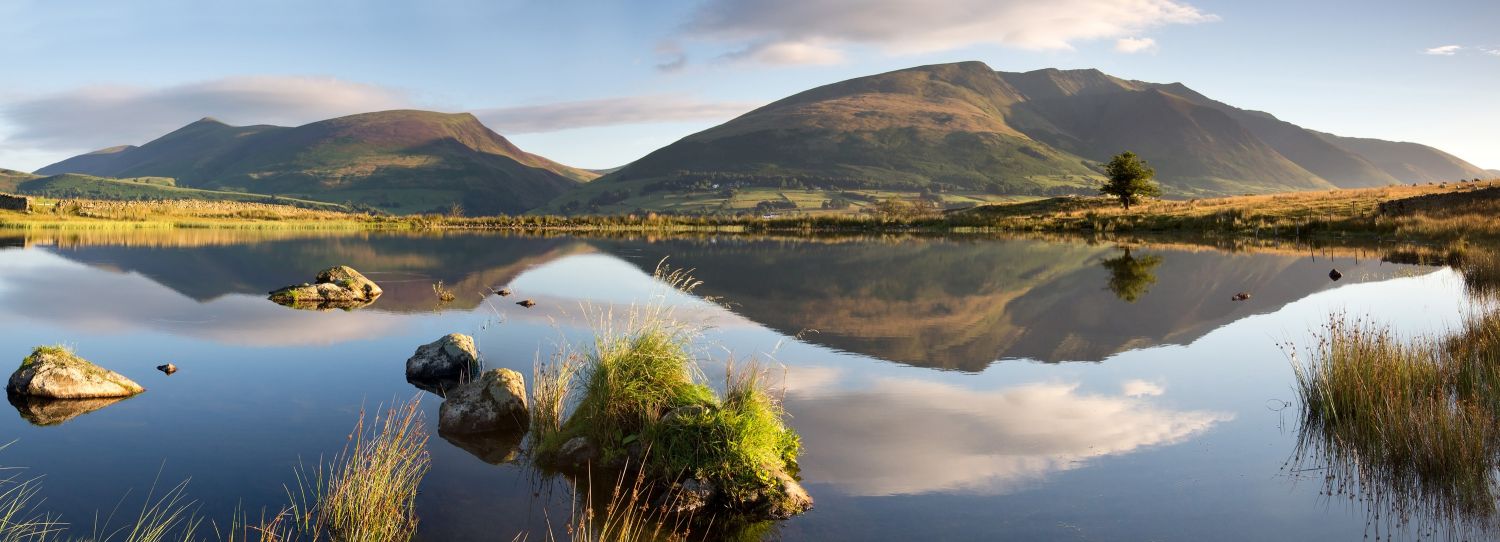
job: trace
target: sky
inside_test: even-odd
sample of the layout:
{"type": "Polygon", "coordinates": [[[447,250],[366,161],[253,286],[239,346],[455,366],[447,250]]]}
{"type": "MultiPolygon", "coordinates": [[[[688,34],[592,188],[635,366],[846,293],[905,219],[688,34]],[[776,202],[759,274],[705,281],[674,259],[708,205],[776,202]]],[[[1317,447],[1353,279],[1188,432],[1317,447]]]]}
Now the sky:
{"type": "Polygon", "coordinates": [[[1418,142],[1438,147],[1485,168],[1500,168],[1500,3],[1492,0],[1437,1],[1193,0],[429,0],[418,2],[335,0],[69,0],[0,0],[0,167],[30,171],[78,153],[121,144],[140,144],[207,115],[231,124],[296,125],[352,113],[402,108],[471,112],[524,149],[579,168],[617,167],[683,137],[788,95],[831,82],[925,64],[979,59],[998,71],[1095,67],[1118,77],[1164,83],[1179,82],[1230,105],[1269,112],[1304,127],[1351,136],[1418,142]]]}

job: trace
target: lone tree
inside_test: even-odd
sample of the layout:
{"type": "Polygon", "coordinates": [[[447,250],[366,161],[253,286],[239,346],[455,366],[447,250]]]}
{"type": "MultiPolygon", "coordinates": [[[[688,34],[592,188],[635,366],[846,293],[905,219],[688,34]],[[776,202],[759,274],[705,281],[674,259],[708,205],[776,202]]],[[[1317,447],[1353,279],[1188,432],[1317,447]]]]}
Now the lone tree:
{"type": "Polygon", "coordinates": [[[1155,197],[1160,195],[1160,189],[1152,180],[1155,174],[1153,169],[1132,152],[1127,151],[1113,157],[1105,167],[1105,172],[1109,179],[1100,189],[1101,194],[1117,197],[1127,212],[1132,204],[1139,203],[1146,197],[1155,197]]]}

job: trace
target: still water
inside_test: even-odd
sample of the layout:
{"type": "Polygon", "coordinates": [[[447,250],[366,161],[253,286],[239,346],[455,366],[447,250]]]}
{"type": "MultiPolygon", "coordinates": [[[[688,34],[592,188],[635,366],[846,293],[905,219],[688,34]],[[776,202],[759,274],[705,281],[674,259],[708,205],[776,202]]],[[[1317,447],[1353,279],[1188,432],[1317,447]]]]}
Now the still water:
{"type": "Polygon", "coordinates": [[[536,539],[569,516],[568,488],[479,443],[453,443],[435,434],[438,399],[406,383],[403,363],[416,347],[451,332],[474,334],[486,366],[514,368],[526,375],[564,341],[589,337],[589,312],[657,301],[675,305],[678,316],[710,326],[697,348],[712,379],[725,359],[759,358],[782,380],[785,407],[804,444],[801,478],[817,502],[813,512],[777,525],[768,537],[786,540],[1171,540],[1358,539],[1376,531],[1361,502],[1322,495],[1322,475],[1290,469],[1297,420],[1289,361],[1278,342],[1307,342],[1332,312],[1366,315],[1408,334],[1440,331],[1456,324],[1467,307],[1462,276],[1448,269],[1385,263],[1367,253],[1286,248],[1227,252],[1196,246],[1020,239],[757,240],[734,237],[630,240],[484,235],[338,235],[190,231],[87,236],[36,234],[0,240],[0,357],[17,362],[39,344],[61,344],[148,387],[145,394],[42,427],[17,416],[0,416],[0,464],[43,476],[45,507],[86,533],[118,504],[137,507],[145,491],[190,480],[187,492],[207,518],[280,507],[295,469],[339,452],[360,410],[420,395],[432,433],[432,466],[418,500],[422,540],[511,540],[524,531],[536,539]],[[353,311],[299,311],[269,303],[264,293],[340,263],[360,269],[387,292],[373,306],[353,311]],[[692,296],[666,289],[650,276],[663,257],[706,282],[692,296]],[[484,293],[502,285],[539,304],[530,310],[484,293]],[[430,286],[440,279],[460,296],[439,304],[430,286]],[[169,361],[181,370],[169,377],[153,368],[169,361]],[[1336,283],[1326,276],[1332,266],[1346,276],[1336,283]]]}

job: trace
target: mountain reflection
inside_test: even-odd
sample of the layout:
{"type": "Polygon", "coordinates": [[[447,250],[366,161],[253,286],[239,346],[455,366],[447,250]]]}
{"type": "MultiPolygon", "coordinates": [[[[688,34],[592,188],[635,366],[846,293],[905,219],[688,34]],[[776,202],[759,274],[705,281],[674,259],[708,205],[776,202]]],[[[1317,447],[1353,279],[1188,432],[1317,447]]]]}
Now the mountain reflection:
{"type": "MultiPolygon", "coordinates": [[[[1230,253],[1190,246],[1144,246],[1122,252],[1110,244],[1022,239],[907,239],[895,241],[785,241],[739,238],[640,240],[517,237],[475,234],[353,234],[336,235],[271,235],[259,241],[232,236],[148,237],[128,243],[121,239],[25,238],[25,244],[53,245],[55,253],[98,269],[136,273],[190,298],[115,291],[172,319],[255,319],[260,330],[285,329],[292,336],[312,332],[292,311],[266,313],[240,308],[235,293],[262,298],[274,288],[301,281],[330,265],[351,265],[379,283],[386,293],[357,316],[319,325],[394,326],[388,314],[477,309],[489,288],[509,284],[525,273],[572,256],[600,252],[649,274],[664,257],[675,267],[690,268],[705,283],[696,293],[722,302],[739,315],[781,333],[827,347],[921,367],[980,371],[996,360],[1019,358],[1049,361],[1100,361],[1121,351],[1162,344],[1186,344],[1223,325],[1252,314],[1271,312],[1312,293],[1341,285],[1327,281],[1328,261],[1295,251],[1230,253]],[[459,294],[455,302],[440,306],[431,287],[439,279],[459,294]],[[1233,304],[1228,297],[1239,291],[1254,293],[1251,302],[1233,304]],[[190,300],[218,304],[213,310],[189,308],[190,300]]],[[[1390,275],[1377,260],[1339,266],[1350,277],[1390,275]]],[[[125,288],[117,280],[74,277],[77,288],[125,288]]],[[[600,284],[616,277],[603,276],[569,268],[572,278],[600,284]]],[[[37,277],[42,288],[63,288],[57,278],[37,277]]],[[[108,317],[109,309],[84,314],[88,320],[108,317]]],[[[325,343],[339,334],[337,330],[319,329],[325,343]]],[[[555,309],[545,302],[531,315],[555,309]]]]}
{"type": "Polygon", "coordinates": [[[1085,392],[1075,383],[1032,383],[991,390],[976,390],[944,383],[909,379],[880,378],[847,392],[828,387],[846,376],[828,369],[793,369],[788,379],[786,406],[798,431],[818,436],[817,446],[809,446],[801,462],[805,479],[815,483],[830,483],[853,495],[872,496],[952,491],[1003,494],[1019,489],[1051,473],[1076,468],[1093,458],[1126,454],[1145,447],[1179,443],[1231,418],[1228,414],[1205,411],[1176,411],[1154,404],[1154,398],[1165,391],[1160,385],[1141,381],[1125,381],[1118,393],[1085,392]]]}
{"type": "MultiPolygon", "coordinates": [[[[1125,350],[1163,344],[1186,344],[1229,322],[1255,313],[1268,313],[1315,292],[1334,287],[1326,278],[1328,262],[1297,252],[1230,253],[1196,247],[1151,247],[1148,256],[1114,256],[1115,247],[1084,242],[1017,239],[949,240],[916,239],[897,242],[813,243],[728,240],[592,243],[647,270],[668,255],[675,266],[695,269],[695,276],[705,281],[696,293],[721,299],[739,314],[782,333],[838,349],[922,367],[980,371],[996,360],[1020,358],[1048,361],[1098,361],[1125,350]],[[1228,298],[1238,291],[1254,292],[1252,303],[1232,303],[1228,298]],[[1169,285],[1142,295],[1152,280],[1169,285]]],[[[1380,261],[1340,265],[1349,276],[1380,276],[1380,261]]]]}

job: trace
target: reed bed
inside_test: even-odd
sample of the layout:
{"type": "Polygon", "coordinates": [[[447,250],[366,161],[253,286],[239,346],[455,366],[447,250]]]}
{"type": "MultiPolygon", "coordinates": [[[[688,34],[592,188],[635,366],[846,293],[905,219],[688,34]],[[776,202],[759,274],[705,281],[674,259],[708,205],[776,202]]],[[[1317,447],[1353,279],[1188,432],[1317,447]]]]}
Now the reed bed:
{"type": "Polygon", "coordinates": [[[1460,329],[1444,337],[1400,337],[1388,328],[1340,315],[1332,317],[1304,361],[1291,349],[1298,401],[1302,411],[1295,465],[1297,470],[1324,468],[1326,492],[1364,500],[1372,516],[1391,528],[1408,528],[1459,535],[1500,528],[1500,492],[1495,471],[1500,464],[1500,313],[1490,310],[1474,314],[1460,329]]]}

